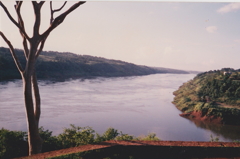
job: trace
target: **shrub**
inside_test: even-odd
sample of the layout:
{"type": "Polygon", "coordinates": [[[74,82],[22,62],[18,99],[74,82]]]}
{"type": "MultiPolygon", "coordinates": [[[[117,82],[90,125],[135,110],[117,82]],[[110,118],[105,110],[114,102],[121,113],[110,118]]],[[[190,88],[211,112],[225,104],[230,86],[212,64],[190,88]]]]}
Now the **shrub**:
{"type": "Polygon", "coordinates": [[[101,142],[115,139],[118,135],[119,135],[118,130],[115,129],[110,127],[110,128],[107,129],[102,135],[102,136],[98,134],[96,134],[96,137],[95,142],[101,142]]]}
{"type": "Polygon", "coordinates": [[[63,148],[74,147],[78,146],[83,145],[94,143],[94,139],[95,133],[94,135],[95,131],[90,127],[75,127],[77,126],[70,124],[71,128],[65,128],[63,133],[57,136],[57,138],[62,149],[63,148]]]}
{"type": "Polygon", "coordinates": [[[28,148],[27,139],[26,141],[27,134],[26,132],[18,131],[10,131],[6,129],[2,128],[0,131],[0,158],[12,158],[20,156],[24,156],[28,155],[28,148]]]}
{"type": "Polygon", "coordinates": [[[212,133],[210,136],[210,142],[219,142],[219,137],[213,137],[212,133]]]}
{"type": "Polygon", "coordinates": [[[43,142],[42,148],[42,152],[46,152],[56,150],[61,149],[61,147],[60,143],[57,138],[56,136],[52,136],[52,131],[46,130],[45,131],[43,127],[40,127],[39,130],[40,137],[42,138],[43,142]]]}
{"type": "Polygon", "coordinates": [[[117,130],[113,128],[108,128],[104,134],[102,136],[105,140],[105,141],[114,139],[116,137],[119,135],[118,130],[117,130]]]}
{"type": "Polygon", "coordinates": [[[145,136],[141,136],[137,138],[137,140],[150,141],[160,141],[160,140],[156,135],[155,133],[149,133],[147,136],[143,135],[145,136]]]}
{"type": "Polygon", "coordinates": [[[121,132],[120,131],[120,135],[115,138],[115,140],[122,140],[127,141],[132,140],[136,140],[136,138],[134,136],[126,134],[124,134],[121,132]]]}
{"type": "MultiPolygon", "coordinates": [[[[52,131],[46,130],[42,127],[39,128],[39,132],[40,136],[43,140],[43,147],[42,152],[46,152],[61,149],[79,146],[88,144],[97,143],[110,140],[147,140],[158,141],[160,140],[155,133],[150,133],[146,136],[135,137],[127,134],[119,133],[117,129],[112,128],[108,128],[102,135],[97,134],[91,127],[77,127],[74,125],[70,125],[70,128],[65,128],[63,132],[57,136],[52,136],[52,131]]],[[[10,131],[3,128],[0,131],[0,158],[12,158],[16,157],[27,156],[28,152],[27,133],[20,131],[10,131]]],[[[70,156],[66,157],[67,158],[70,156]]]]}

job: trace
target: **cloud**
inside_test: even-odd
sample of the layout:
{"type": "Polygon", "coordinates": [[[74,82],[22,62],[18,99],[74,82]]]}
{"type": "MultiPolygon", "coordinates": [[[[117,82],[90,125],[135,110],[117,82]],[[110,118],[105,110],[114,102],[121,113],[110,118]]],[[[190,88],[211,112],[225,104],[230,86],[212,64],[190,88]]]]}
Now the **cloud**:
{"type": "Polygon", "coordinates": [[[238,10],[240,9],[240,3],[231,3],[229,4],[224,6],[217,10],[218,13],[226,13],[238,10]]]}
{"type": "Polygon", "coordinates": [[[218,28],[215,26],[208,26],[207,28],[206,26],[206,31],[210,33],[216,33],[218,28]]]}

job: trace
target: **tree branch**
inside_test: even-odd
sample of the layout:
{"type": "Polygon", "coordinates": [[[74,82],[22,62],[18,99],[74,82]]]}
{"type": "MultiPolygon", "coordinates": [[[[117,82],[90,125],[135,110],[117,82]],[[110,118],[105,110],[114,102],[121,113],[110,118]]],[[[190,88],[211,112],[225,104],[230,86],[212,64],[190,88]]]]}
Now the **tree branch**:
{"type": "Polygon", "coordinates": [[[15,51],[11,43],[1,31],[0,30],[0,35],[1,35],[3,39],[8,45],[13,58],[16,65],[18,69],[21,74],[23,73],[23,69],[20,62],[19,61],[17,55],[16,57],[15,51]]]}
{"type": "Polygon", "coordinates": [[[44,1],[42,1],[38,3],[36,1],[32,1],[32,4],[34,9],[35,17],[35,21],[33,29],[33,35],[34,37],[39,36],[39,31],[41,20],[41,8],[44,3],[44,1]]]}
{"type": "Polygon", "coordinates": [[[29,39],[28,35],[26,33],[21,27],[14,19],[9,12],[5,5],[0,1],[0,5],[4,10],[8,17],[21,31],[27,39],[29,39]]]}
{"type": "Polygon", "coordinates": [[[0,1],[0,4],[9,18],[17,27],[19,27],[18,23],[15,21],[7,9],[4,4],[0,1]]]}
{"type": "MultiPolygon", "coordinates": [[[[16,1],[15,9],[17,13],[18,18],[18,22],[23,31],[25,32],[25,28],[24,24],[20,11],[22,3],[22,1],[16,1]]],[[[20,28],[19,30],[21,35],[23,39],[24,54],[26,59],[27,59],[29,52],[29,50],[27,44],[26,38],[20,28]]]]}
{"type": "Polygon", "coordinates": [[[23,38],[23,41],[24,53],[26,60],[28,60],[29,52],[29,48],[28,47],[26,38],[23,38]]]}
{"type": "Polygon", "coordinates": [[[66,11],[60,15],[56,18],[54,20],[48,29],[42,34],[42,38],[44,38],[48,36],[52,30],[56,28],[57,26],[63,22],[66,16],[81,5],[85,3],[85,1],[80,1],[76,3],[72,6],[66,11]]]}
{"type": "Polygon", "coordinates": [[[46,38],[42,41],[41,42],[40,47],[37,52],[35,56],[36,56],[37,59],[40,54],[44,46],[46,39],[46,38]]]}
{"type": "Polygon", "coordinates": [[[54,12],[57,12],[62,10],[65,5],[66,5],[67,1],[65,1],[63,5],[61,5],[63,6],[58,9],[53,10],[52,7],[52,1],[50,1],[50,6],[51,14],[50,23],[51,25],[54,19],[53,16],[54,12]]]}
{"type": "Polygon", "coordinates": [[[23,30],[25,31],[24,23],[20,12],[21,7],[22,3],[22,1],[17,1],[15,7],[15,9],[17,13],[18,19],[18,23],[22,29],[23,30]]]}

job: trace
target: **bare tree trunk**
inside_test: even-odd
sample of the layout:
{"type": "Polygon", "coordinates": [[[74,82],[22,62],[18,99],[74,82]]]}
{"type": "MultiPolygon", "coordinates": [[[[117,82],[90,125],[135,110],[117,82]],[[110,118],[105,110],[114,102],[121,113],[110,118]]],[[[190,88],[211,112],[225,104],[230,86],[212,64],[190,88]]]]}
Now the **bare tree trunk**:
{"type": "Polygon", "coordinates": [[[32,87],[34,92],[34,96],[35,102],[34,101],[35,107],[34,106],[35,110],[34,114],[37,121],[39,122],[40,117],[41,113],[41,100],[39,91],[37,79],[36,74],[34,69],[34,73],[32,77],[32,87]]]}
{"type": "Polygon", "coordinates": [[[34,112],[33,101],[32,87],[31,76],[30,79],[25,79],[23,80],[24,86],[24,91],[25,105],[27,117],[28,129],[28,137],[29,151],[29,155],[40,153],[42,148],[42,140],[40,137],[38,128],[39,122],[39,121],[36,117],[34,112]]]}
{"type": "Polygon", "coordinates": [[[28,137],[29,151],[29,155],[40,153],[42,149],[42,144],[43,142],[39,134],[39,130],[40,108],[40,96],[35,70],[36,57],[35,55],[37,54],[38,50],[37,50],[39,43],[37,40],[33,40],[30,47],[28,59],[23,77],[24,87],[23,86],[24,92],[25,104],[27,117],[28,129],[28,137]]]}

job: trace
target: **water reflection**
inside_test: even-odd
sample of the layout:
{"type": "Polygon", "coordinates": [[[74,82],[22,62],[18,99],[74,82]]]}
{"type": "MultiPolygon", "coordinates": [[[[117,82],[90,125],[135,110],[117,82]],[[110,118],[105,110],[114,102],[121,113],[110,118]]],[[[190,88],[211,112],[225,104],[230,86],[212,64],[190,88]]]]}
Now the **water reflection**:
{"type": "Polygon", "coordinates": [[[214,124],[207,122],[191,119],[188,119],[192,122],[198,127],[204,129],[209,130],[215,134],[217,136],[221,136],[225,138],[226,139],[231,140],[229,141],[239,140],[240,132],[240,126],[224,125],[218,124],[214,124]]]}

